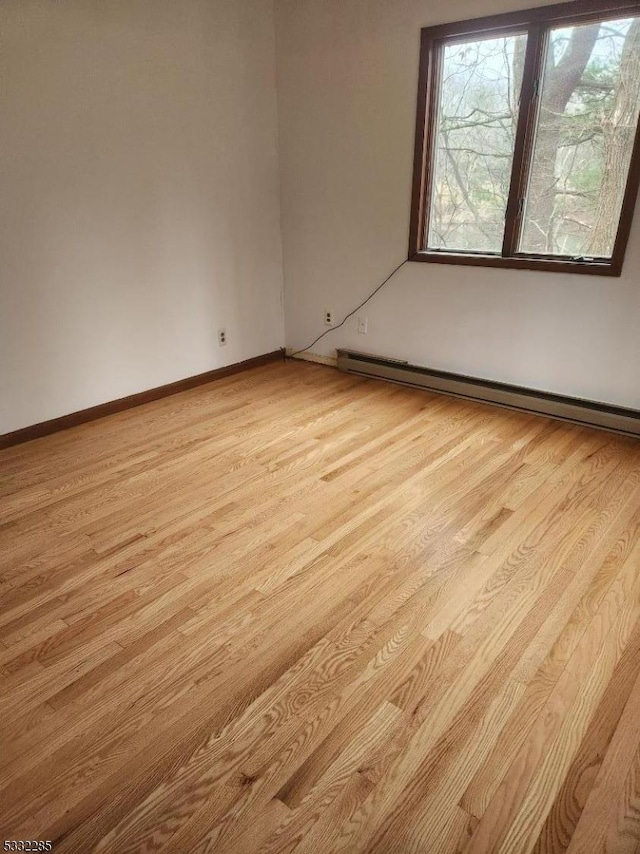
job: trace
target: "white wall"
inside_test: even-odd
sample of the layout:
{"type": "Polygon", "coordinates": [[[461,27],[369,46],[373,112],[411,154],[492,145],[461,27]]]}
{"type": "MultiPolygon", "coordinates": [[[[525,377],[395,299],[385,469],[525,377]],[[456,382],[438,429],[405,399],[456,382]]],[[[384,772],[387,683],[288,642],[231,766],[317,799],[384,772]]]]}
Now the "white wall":
{"type": "Polygon", "coordinates": [[[5,432],[277,349],[283,345],[281,249],[278,193],[274,33],[271,1],[259,0],[2,0],[0,7],[0,141],[2,171],[0,189],[0,433],[5,432]],[[217,328],[227,328],[229,344],[221,349],[217,343],[217,328]]]}
{"type": "MultiPolygon", "coordinates": [[[[532,0],[337,0],[278,0],[276,7],[280,157],[285,270],[285,310],[287,346],[304,347],[323,330],[322,313],[328,307],[340,318],[359,303],[407,253],[420,27],[536,5],[532,0]]],[[[411,263],[405,266],[363,313],[369,317],[369,334],[357,334],[355,318],[313,348],[316,353],[330,355],[336,346],[347,346],[434,367],[640,408],[640,214],[638,210],[622,279],[411,263]]]]}

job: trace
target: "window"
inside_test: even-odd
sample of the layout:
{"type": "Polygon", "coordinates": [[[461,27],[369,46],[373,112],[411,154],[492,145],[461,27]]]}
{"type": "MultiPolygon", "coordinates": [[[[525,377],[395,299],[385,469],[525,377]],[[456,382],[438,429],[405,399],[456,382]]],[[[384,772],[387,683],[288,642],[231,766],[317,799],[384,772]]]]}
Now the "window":
{"type": "Polygon", "coordinates": [[[569,3],[422,30],[410,245],[411,260],[620,275],[640,181],[640,0],[575,0],[569,3]]]}

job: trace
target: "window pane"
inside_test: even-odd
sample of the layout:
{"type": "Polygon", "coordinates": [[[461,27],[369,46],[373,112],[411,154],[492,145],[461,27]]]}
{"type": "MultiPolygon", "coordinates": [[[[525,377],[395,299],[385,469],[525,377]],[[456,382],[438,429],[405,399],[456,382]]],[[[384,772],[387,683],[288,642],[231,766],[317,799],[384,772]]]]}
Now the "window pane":
{"type": "Polygon", "coordinates": [[[552,29],[549,38],[530,180],[525,209],[520,251],[524,252],[567,256],[612,257],[634,141],[640,105],[640,18],[621,20],[552,29]]]}
{"type": "Polygon", "coordinates": [[[480,39],[463,43],[446,44],[443,49],[440,98],[427,244],[431,249],[501,253],[505,226],[505,216],[509,192],[527,35],[512,35],[505,37],[480,39]]]}

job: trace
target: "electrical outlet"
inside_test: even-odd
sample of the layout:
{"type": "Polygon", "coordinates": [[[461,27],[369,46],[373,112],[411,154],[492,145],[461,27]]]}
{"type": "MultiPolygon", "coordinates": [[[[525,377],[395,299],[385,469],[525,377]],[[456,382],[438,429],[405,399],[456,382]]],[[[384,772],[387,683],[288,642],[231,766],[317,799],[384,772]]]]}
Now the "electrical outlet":
{"type": "Polygon", "coordinates": [[[219,330],[218,331],[218,342],[219,346],[225,346],[227,342],[227,336],[226,331],[225,329],[221,329],[219,330]]]}
{"type": "Polygon", "coordinates": [[[332,326],[333,324],[333,314],[331,310],[325,310],[324,315],[324,322],[326,326],[332,326]]]}
{"type": "Polygon", "coordinates": [[[363,334],[367,334],[368,330],[368,317],[364,316],[358,316],[357,321],[357,329],[358,333],[363,334]]]}

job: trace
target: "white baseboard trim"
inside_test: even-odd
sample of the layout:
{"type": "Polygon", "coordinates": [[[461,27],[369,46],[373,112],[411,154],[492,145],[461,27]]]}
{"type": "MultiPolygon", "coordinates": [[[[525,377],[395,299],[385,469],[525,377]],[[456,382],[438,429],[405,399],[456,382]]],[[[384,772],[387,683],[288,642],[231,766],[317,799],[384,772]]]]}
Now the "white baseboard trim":
{"type": "Polygon", "coordinates": [[[297,353],[296,352],[295,348],[286,348],[286,356],[295,359],[329,366],[333,367],[337,367],[337,357],[326,356],[309,352],[297,353]]]}

